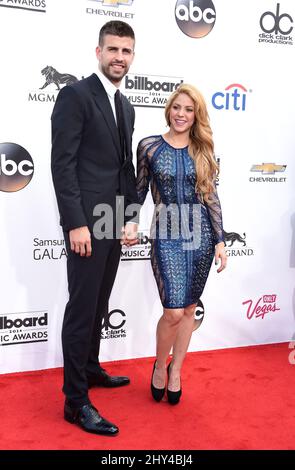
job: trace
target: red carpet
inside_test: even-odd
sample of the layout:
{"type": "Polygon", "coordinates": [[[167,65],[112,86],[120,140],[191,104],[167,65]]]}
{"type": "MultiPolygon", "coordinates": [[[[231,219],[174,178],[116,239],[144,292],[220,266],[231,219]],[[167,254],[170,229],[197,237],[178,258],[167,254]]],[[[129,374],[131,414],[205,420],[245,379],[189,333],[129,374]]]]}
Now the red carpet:
{"type": "Polygon", "coordinates": [[[86,433],[63,420],[62,370],[56,369],[27,373],[0,375],[1,410],[0,433],[0,450],[31,449],[70,449],[115,450],[156,449],[187,450],[208,449],[212,450],[223,449],[245,450],[256,449],[295,449],[295,366],[288,362],[290,350],[287,343],[269,345],[191,353],[187,357],[183,372],[183,396],[179,405],[173,407],[166,402],[157,403],[152,400],[149,390],[153,358],[108,363],[104,365],[111,374],[130,375],[132,384],[119,389],[90,389],[90,397],[103,416],[116,423],[120,429],[120,434],[115,437],[98,436],[86,433]]]}

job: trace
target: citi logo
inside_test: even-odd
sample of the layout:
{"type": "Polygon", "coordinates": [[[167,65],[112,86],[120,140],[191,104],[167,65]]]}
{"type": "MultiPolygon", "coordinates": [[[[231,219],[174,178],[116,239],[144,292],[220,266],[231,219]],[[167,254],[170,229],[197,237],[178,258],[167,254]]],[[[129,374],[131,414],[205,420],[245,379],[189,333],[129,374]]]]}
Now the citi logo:
{"type": "Polygon", "coordinates": [[[34,317],[18,318],[11,320],[13,319],[6,317],[8,316],[0,316],[0,330],[5,330],[15,328],[22,328],[24,327],[29,328],[39,326],[46,326],[48,325],[48,321],[47,312],[46,314],[45,312],[43,316],[34,317]]]}
{"type": "Polygon", "coordinates": [[[200,38],[206,36],[213,29],[216,19],[216,12],[212,0],[178,0],[175,9],[175,18],[178,26],[184,34],[193,38],[200,38]]]}
{"type": "Polygon", "coordinates": [[[31,181],[34,171],[34,166],[33,161],[29,153],[24,148],[17,144],[11,143],[0,143],[0,191],[9,192],[15,192],[24,188],[31,181]]]}
{"type": "Polygon", "coordinates": [[[212,104],[215,109],[220,110],[226,110],[245,111],[246,107],[246,100],[248,91],[243,85],[239,84],[231,84],[224,89],[226,90],[214,93],[212,97],[212,104]]]}
{"type": "Polygon", "coordinates": [[[131,78],[126,74],[125,81],[125,90],[135,90],[154,91],[171,92],[175,91],[180,84],[183,83],[183,79],[179,82],[158,81],[158,80],[154,81],[149,78],[151,77],[141,76],[135,76],[131,78]]]}

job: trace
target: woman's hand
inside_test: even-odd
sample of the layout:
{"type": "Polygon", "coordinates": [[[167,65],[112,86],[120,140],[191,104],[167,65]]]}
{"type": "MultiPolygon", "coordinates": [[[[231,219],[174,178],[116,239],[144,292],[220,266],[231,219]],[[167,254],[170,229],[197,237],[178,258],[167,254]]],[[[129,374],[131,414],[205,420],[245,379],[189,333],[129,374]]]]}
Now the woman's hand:
{"type": "Polygon", "coordinates": [[[120,240],[121,245],[132,246],[136,244],[138,244],[139,240],[138,239],[138,224],[134,223],[127,223],[121,230],[122,233],[121,238],[121,242],[120,240]]]}
{"type": "Polygon", "coordinates": [[[215,249],[215,265],[218,265],[220,261],[220,266],[217,270],[218,273],[225,269],[227,262],[227,256],[225,250],[225,246],[224,242],[219,242],[221,243],[216,244],[215,249]]]}

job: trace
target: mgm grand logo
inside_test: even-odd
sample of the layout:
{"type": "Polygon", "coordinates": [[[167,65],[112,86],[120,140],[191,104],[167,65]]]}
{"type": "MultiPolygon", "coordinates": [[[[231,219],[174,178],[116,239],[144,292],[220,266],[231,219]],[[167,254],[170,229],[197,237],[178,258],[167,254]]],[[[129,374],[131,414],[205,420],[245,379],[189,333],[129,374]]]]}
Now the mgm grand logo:
{"type": "Polygon", "coordinates": [[[36,92],[36,90],[29,92],[28,101],[43,102],[50,102],[55,103],[57,94],[61,87],[72,84],[80,80],[75,76],[69,73],[60,73],[57,69],[50,65],[48,65],[41,69],[41,74],[44,78],[42,84],[36,92]],[[51,90],[53,89],[54,91],[49,92],[48,89],[51,90]],[[40,91],[46,89],[46,92],[40,91]]]}
{"type": "Polygon", "coordinates": [[[227,256],[232,256],[230,257],[239,256],[250,256],[254,255],[254,253],[253,249],[248,247],[246,243],[246,235],[244,232],[241,236],[239,233],[235,232],[227,232],[223,231],[225,243],[225,247],[227,256]]]}
{"type": "Polygon", "coordinates": [[[50,66],[46,66],[41,70],[41,74],[45,76],[45,82],[41,88],[39,89],[43,89],[46,87],[51,84],[54,84],[57,88],[57,90],[60,90],[60,85],[66,85],[74,83],[78,81],[78,79],[73,75],[66,73],[61,73],[57,71],[54,67],[50,66]]]}

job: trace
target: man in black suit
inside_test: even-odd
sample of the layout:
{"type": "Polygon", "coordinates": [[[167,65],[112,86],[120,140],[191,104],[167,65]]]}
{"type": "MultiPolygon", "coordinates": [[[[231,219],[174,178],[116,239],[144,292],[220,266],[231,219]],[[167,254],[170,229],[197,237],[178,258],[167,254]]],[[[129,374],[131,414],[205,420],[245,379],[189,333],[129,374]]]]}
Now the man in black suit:
{"type": "MultiPolygon", "coordinates": [[[[103,316],[108,310],[108,303],[118,267],[121,251],[120,234],[122,227],[115,224],[119,206],[121,211],[130,204],[137,203],[134,168],[132,161],[132,137],[135,113],[129,101],[117,91],[122,79],[128,71],[134,56],[134,32],[128,24],[120,21],[110,21],[101,28],[96,53],[99,64],[98,71],[87,78],[63,88],[58,95],[52,115],[52,174],[68,255],[67,265],[69,300],[66,306],[62,330],[62,339],[64,363],[64,381],[63,390],[65,397],[64,417],[67,421],[77,424],[89,433],[114,435],[118,433],[118,427],[102,417],[89,400],[88,389],[92,386],[115,387],[129,384],[129,378],[110,376],[100,365],[98,360],[103,316]],[[103,214],[99,204],[108,205],[108,220],[100,224],[95,215],[103,214]]],[[[136,243],[137,225],[129,220],[128,229],[123,232],[121,242],[130,245],[136,243]]],[[[123,225],[128,222],[125,217],[123,225]]]]}

